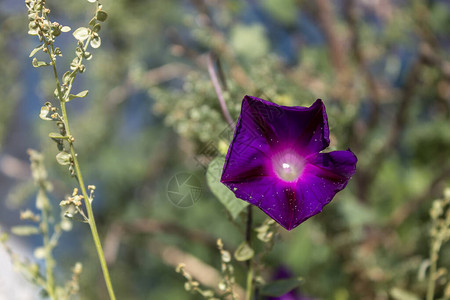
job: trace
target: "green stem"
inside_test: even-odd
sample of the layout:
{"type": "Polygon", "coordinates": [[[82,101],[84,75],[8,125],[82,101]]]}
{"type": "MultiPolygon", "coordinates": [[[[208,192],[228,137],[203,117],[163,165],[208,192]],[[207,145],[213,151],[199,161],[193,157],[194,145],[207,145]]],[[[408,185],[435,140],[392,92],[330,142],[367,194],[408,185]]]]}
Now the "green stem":
{"type": "MultiPolygon", "coordinates": [[[[246,296],[246,300],[252,300],[253,294],[253,289],[254,291],[253,284],[254,271],[253,266],[253,260],[251,257],[251,259],[247,261],[247,265],[248,269],[247,274],[247,285],[246,296]]],[[[246,235],[246,239],[247,245],[251,247],[251,243],[252,221],[252,207],[250,204],[247,208],[247,214],[246,235]]]]}
{"type": "Polygon", "coordinates": [[[246,300],[252,300],[253,294],[253,274],[254,276],[253,265],[251,261],[248,269],[247,278],[247,285],[246,296],[246,300]]]}
{"type": "Polygon", "coordinates": [[[43,241],[45,254],[46,268],[46,288],[50,299],[56,300],[55,288],[53,271],[54,265],[54,261],[52,255],[52,247],[50,242],[49,233],[49,202],[47,197],[45,194],[45,188],[41,185],[39,193],[44,193],[45,197],[45,203],[43,203],[42,214],[42,223],[41,223],[43,234],[43,241]]]}
{"type": "MultiPolygon", "coordinates": [[[[86,188],[84,183],[77,156],[72,140],[70,138],[68,141],[77,179],[83,196],[88,216],[88,221],[101,266],[110,299],[115,300],[116,299],[112,285],[108,269],[101,244],[91,204],[90,199],[86,191],[86,188]]],[[[47,51],[50,57],[54,75],[56,82],[58,95],[64,124],[67,136],[71,137],[71,135],[66,108],[59,80],[56,68],[56,64],[54,59],[53,44],[50,48],[47,42],[45,40],[47,51]]]]}
{"type": "Polygon", "coordinates": [[[436,247],[436,242],[433,242],[431,248],[430,253],[431,251],[430,257],[431,263],[427,289],[427,295],[426,300],[433,300],[434,296],[435,286],[435,280],[437,267],[438,251],[438,247],[436,247]]]}

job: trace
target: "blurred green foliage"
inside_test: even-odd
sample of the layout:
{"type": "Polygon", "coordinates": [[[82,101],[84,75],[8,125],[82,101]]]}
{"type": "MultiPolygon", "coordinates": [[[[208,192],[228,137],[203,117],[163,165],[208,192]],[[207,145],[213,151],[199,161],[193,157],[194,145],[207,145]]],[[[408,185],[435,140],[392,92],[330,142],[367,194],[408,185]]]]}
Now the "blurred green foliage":
{"type": "MultiPolygon", "coordinates": [[[[446,1],[341,1],[248,1],[116,0],[103,2],[108,18],[102,26],[102,45],[94,60],[85,63],[90,72],[81,75],[76,90],[90,89],[86,99],[76,99],[68,104],[79,157],[87,182],[97,186],[94,206],[118,299],[199,299],[184,290],[182,277],[174,271],[177,257],[167,255],[170,246],[220,269],[220,260],[214,239],[221,237],[227,249],[236,249],[245,235],[228,217],[221,203],[208,191],[205,179],[203,197],[190,209],[177,208],[167,200],[167,183],[178,172],[191,172],[204,180],[204,171],[197,158],[205,158],[204,147],[210,143],[222,153],[224,139],[217,138],[227,128],[207,70],[208,52],[219,58],[224,78],[224,97],[233,119],[238,117],[242,97],[246,94],[270,100],[282,105],[309,105],[317,98],[324,98],[329,118],[332,148],[351,148],[359,158],[357,173],[350,183],[322,213],[291,232],[281,231],[273,250],[264,259],[266,267],[261,271],[268,281],[281,265],[304,279],[301,289],[304,294],[321,299],[401,299],[402,291],[424,296],[426,282],[417,280],[418,269],[428,256],[429,209],[432,202],[450,182],[450,73],[449,48],[450,8],[446,1]]],[[[24,160],[25,147],[39,147],[46,157],[50,179],[55,185],[52,202],[55,206],[71,192],[73,184],[64,168],[52,162],[57,152],[54,144],[47,136],[52,127],[38,118],[39,108],[46,101],[53,101],[51,75],[30,68],[28,53],[35,47],[27,36],[25,9],[2,11],[0,38],[1,89],[0,134],[1,156],[12,155],[24,160]]],[[[106,295],[88,229],[76,223],[70,237],[61,237],[62,247],[55,250],[61,273],[80,259],[84,267],[80,281],[81,299],[105,299],[106,295]]],[[[74,29],[85,24],[90,15],[84,1],[47,1],[53,15],[74,29]]],[[[14,178],[2,168],[2,196],[18,204],[30,195],[20,188],[27,185],[26,179],[14,178]]],[[[450,266],[450,248],[441,248],[439,266],[450,266]]],[[[235,273],[240,284],[245,286],[244,265],[237,264],[235,273]]],[[[74,46],[70,38],[61,47],[64,53],[73,53],[74,46]]],[[[254,224],[263,223],[264,214],[257,212],[254,224]]],[[[436,295],[442,296],[444,284],[439,282],[436,295]]],[[[72,56],[61,57],[68,67],[72,56]]],[[[234,221],[242,226],[243,217],[234,221]]]]}

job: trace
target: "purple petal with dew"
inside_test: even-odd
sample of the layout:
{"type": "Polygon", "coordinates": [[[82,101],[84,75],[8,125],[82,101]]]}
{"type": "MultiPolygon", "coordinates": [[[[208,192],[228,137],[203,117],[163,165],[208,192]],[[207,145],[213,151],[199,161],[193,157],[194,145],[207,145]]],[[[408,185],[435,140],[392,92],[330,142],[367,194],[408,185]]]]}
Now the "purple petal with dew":
{"type": "Polygon", "coordinates": [[[232,142],[228,151],[221,180],[224,184],[234,192],[237,197],[257,206],[286,229],[291,230],[310,217],[320,212],[325,205],[329,203],[336,193],[344,188],[355,171],[357,159],[351,151],[338,151],[327,153],[318,153],[329,145],[329,133],[327,117],[324,105],[319,98],[311,107],[284,107],[255,97],[245,96],[243,100],[241,114],[238,121],[232,142]]]}
{"type": "Polygon", "coordinates": [[[270,153],[270,147],[267,141],[266,137],[273,134],[270,127],[266,128],[264,124],[260,123],[260,119],[251,117],[244,112],[249,110],[244,100],[242,107],[242,112],[237,123],[233,139],[228,151],[226,158],[222,175],[221,182],[233,182],[248,181],[258,177],[267,175],[265,166],[268,159],[268,153],[270,153]]]}
{"type": "Polygon", "coordinates": [[[295,190],[296,205],[291,213],[293,216],[292,222],[287,225],[288,230],[294,228],[307,219],[321,212],[324,206],[330,202],[336,193],[344,189],[353,174],[355,173],[357,160],[356,156],[349,150],[345,151],[336,151],[328,153],[319,153],[311,155],[306,158],[306,164],[302,174],[297,182],[295,190]]]}
{"type": "Polygon", "coordinates": [[[291,216],[290,211],[292,211],[291,207],[293,204],[293,199],[289,197],[292,190],[292,184],[284,182],[272,176],[266,176],[262,177],[256,177],[250,180],[239,182],[221,181],[235,193],[236,197],[244,200],[252,204],[257,206],[273,219],[286,228],[291,216]]]}
{"type": "Polygon", "coordinates": [[[239,179],[235,180],[228,180],[222,179],[222,182],[234,192],[237,197],[257,206],[287,230],[291,230],[309,218],[321,212],[324,206],[329,203],[336,193],[344,188],[355,171],[357,159],[355,155],[350,151],[336,151],[328,153],[318,153],[307,157],[305,166],[300,177],[297,181],[288,182],[274,176],[265,174],[252,174],[244,180],[239,179]]]}
{"type": "Polygon", "coordinates": [[[302,155],[306,156],[312,153],[320,151],[328,147],[330,142],[329,135],[328,121],[324,104],[320,99],[316,100],[310,107],[291,107],[281,106],[255,97],[245,96],[243,102],[241,115],[245,119],[256,119],[261,131],[264,132],[264,136],[272,149],[280,146],[285,147],[287,144],[298,149],[302,155]]]}

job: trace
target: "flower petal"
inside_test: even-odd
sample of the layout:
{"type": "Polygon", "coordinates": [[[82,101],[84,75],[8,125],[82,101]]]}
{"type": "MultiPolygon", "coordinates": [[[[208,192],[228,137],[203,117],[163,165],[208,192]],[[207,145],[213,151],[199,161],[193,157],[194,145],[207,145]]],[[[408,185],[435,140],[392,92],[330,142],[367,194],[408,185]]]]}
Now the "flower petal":
{"type": "Polygon", "coordinates": [[[336,193],[344,188],[355,171],[357,158],[351,151],[338,151],[327,153],[318,153],[329,145],[329,133],[327,117],[324,105],[319,98],[311,107],[284,107],[255,97],[245,96],[242,103],[242,108],[233,139],[227,154],[222,175],[221,182],[234,192],[237,197],[257,206],[286,229],[291,230],[310,217],[320,212],[324,206],[330,202],[336,193]]]}
{"type": "Polygon", "coordinates": [[[294,228],[307,219],[321,212],[323,207],[330,202],[336,193],[344,189],[352,175],[355,173],[357,160],[356,156],[349,150],[345,151],[336,151],[328,153],[319,153],[308,156],[306,165],[302,175],[297,183],[295,191],[296,205],[292,213],[293,217],[292,222],[286,228],[289,230],[294,228]]]}
{"type": "Polygon", "coordinates": [[[292,190],[295,190],[295,184],[284,182],[272,176],[263,176],[261,177],[254,177],[252,180],[231,182],[222,182],[235,193],[236,197],[244,200],[252,204],[257,206],[273,219],[284,227],[288,229],[288,225],[292,217],[291,213],[295,204],[294,198],[292,196],[292,190]]]}
{"type": "Polygon", "coordinates": [[[309,218],[321,212],[323,207],[331,201],[335,194],[344,188],[353,174],[355,173],[357,160],[355,155],[350,151],[336,151],[328,153],[320,153],[314,154],[308,157],[308,162],[300,179],[296,182],[292,183],[283,181],[271,176],[257,176],[241,181],[221,181],[234,192],[237,197],[257,206],[287,230],[291,230],[309,218]]]}
{"type": "Polygon", "coordinates": [[[284,148],[287,145],[294,147],[302,154],[306,156],[312,153],[318,152],[326,148],[330,144],[328,122],[325,107],[321,99],[317,99],[310,107],[291,107],[281,106],[255,97],[245,96],[243,102],[241,115],[245,118],[256,120],[264,132],[264,136],[272,148],[282,145],[284,148]]]}
{"type": "Polygon", "coordinates": [[[270,137],[274,135],[273,130],[259,115],[258,111],[253,110],[247,101],[243,101],[241,112],[236,127],[233,139],[228,151],[221,180],[222,183],[233,181],[247,181],[255,177],[267,175],[265,166],[270,151],[270,147],[267,141],[270,137]]]}

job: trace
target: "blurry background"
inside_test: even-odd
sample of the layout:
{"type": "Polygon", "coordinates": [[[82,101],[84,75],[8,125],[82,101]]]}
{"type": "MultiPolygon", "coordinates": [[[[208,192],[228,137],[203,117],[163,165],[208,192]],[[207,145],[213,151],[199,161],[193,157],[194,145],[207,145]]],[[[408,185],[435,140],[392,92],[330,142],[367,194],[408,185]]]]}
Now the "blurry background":
{"type": "MultiPolygon", "coordinates": [[[[448,1],[290,0],[171,0],[104,0],[104,10],[110,14],[101,31],[102,45],[86,65],[87,72],[77,77],[75,91],[89,89],[89,97],[68,103],[71,126],[86,182],[97,186],[94,208],[118,299],[201,299],[183,290],[184,279],[173,270],[178,262],[194,262],[201,274],[209,266],[220,269],[220,260],[214,239],[222,238],[227,249],[233,250],[243,239],[243,232],[230,222],[223,207],[207,189],[203,166],[218,153],[205,151],[211,147],[221,154],[227,145],[221,134],[227,128],[207,70],[208,53],[212,52],[219,60],[225,83],[224,96],[233,119],[237,118],[242,98],[246,94],[270,100],[282,105],[311,105],[316,98],[323,98],[327,108],[331,135],[331,150],[351,148],[358,158],[357,172],[349,184],[323,212],[289,233],[283,230],[273,250],[265,259],[264,275],[270,280],[281,267],[305,279],[300,293],[318,299],[389,299],[389,292],[395,288],[423,295],[426,283],[417,280],[418,269],[428,254],[429,209],[432,200],[441,195],[445,185],[450,183],[450,5],[448,1]],[[203,195],[192,207],[178,208],[167,199],[168,180],[180,172],[193,173],[203,184],[203,195]]],[[[35,188],[31,180],[26,150],[31,147],[44,153],[49,176],[55,187],[52,197],[55,214],[59,214],[58,204],[75,186],[64,168],[55,162],[56,146],[47,136],[55,124],[38,119],[40,107],[53,96],[54,83],[49,68],[33,69],[28,54],[39,42],[27,34],[28,26],[25,4],[15,0],[3,0],[0,4],[0,224],[4,230],[21,223],[18,212],[28,207],[34,211],[35,188]]],[[[77,261],[84,262],[80,299],[107,299],[107,294],[88,227],[75,221],[73,230],[63,235],[56,251],[58,281],[70,278],[69,268],[77,261]]],[[[48,1],[52,20],[74,28],[87,25],[95,7],[85,1],[48,1]]],[[[61,36],[57,42],[62,48],[61,71],[67,68],[73,56],[76,41],[70,33],[61,36]]],[[[31,260],[33,249],[42,242],[38,236],[20,240],[31,260]]],[[[441,254],[440,265],[450,266],[450,248],[446,246],[441,254]]],[[[244,265],[237,264],[238,282],[244,286],[244,265]]],[[[254,222],[261,223],[265,216],[258,210],[254,222]]],[[[0,272],[0,282],[14,275],[0,272]]]]}

